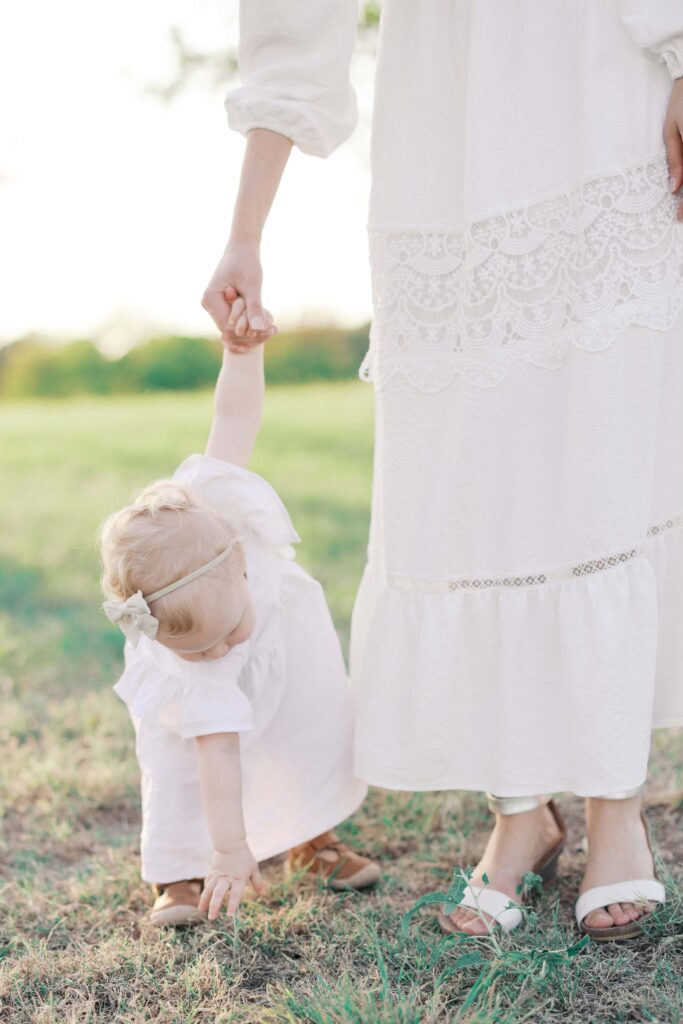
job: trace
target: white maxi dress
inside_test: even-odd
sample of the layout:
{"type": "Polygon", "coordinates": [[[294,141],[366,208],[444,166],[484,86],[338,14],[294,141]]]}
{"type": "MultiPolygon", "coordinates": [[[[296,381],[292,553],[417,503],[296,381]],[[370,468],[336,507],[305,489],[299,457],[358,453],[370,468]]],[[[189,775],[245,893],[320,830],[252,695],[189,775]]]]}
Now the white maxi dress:
{"type": "MultiPolygon", "coordinates": [[[[366,567],[353,614],[351,670],[356,702],[355,771],[376,786],[411,790],[476,789],[507,796],[566,790],[582,795],[609,795],[638,785],[645,779],[652,728],[683,725],[683,232],[670,194],[662,128],[673,79],[683,75],[683,3],[679,0],[387,0],[382,4],[373,127],[369,240],[374,306],[370,349],[361,372],[376,388],[376,439],[371,532],[366,567]]],[[[261,126],[289,136],[305,152],[324,157],[352,132],[356,109],[347,71],[357,16],[355,0],[245,0],[241,9],[240,85],[226,97],[230,126],[242,132],[261,126]]]]}

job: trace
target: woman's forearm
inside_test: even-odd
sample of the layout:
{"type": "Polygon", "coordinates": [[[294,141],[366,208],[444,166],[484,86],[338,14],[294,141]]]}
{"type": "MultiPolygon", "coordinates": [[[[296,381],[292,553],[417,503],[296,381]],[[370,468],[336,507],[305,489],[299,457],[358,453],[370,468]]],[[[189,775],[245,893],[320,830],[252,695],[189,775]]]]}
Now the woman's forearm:
{"type": "Polygon", "coordinates": [[[275,196],[292,147],[292,141],[283,135],[266,129],[256,128],[248,132],[238,192],[234,208],[229,242],[259,244],[264,226],[275,196]]]}
{"type": "Polygon", "coordinates": [[[229,853],[246,842],[246,835],[242,805],[242,779],[238,733],[220,733],[197,738],[198,759],[200,786],[204,810],[214,849],[219,853],[229,853]]]}
{"type": "Polygon", "coordinates": [[[243,351],[242,342],[263,343],[275,332],[271,317],[264,311],[261,301],[262,270],[260,260],[260,243],[262,232],[292,146],[291,140],[279,133],[255,127],[248,132],[238,192],[234,207],[230,236],[224,252],[202,297],[202,304],[212,318],[224,342],[235,352],[243,351]]]}

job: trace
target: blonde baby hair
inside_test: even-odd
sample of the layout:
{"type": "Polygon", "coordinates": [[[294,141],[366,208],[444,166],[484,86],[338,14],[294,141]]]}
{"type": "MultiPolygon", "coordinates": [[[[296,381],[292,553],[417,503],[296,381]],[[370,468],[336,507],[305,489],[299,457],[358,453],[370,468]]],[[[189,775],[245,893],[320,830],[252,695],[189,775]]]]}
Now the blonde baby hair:
{"type": "MultiPolygon", "coordinates": [[[[168,479],[161,479],[145,487],[131,504],[109,516],[101,527],[102,589],[109,600],[125,601],[137,592],[148,595],[185,576],[235,542],[235,535],[229,523],[184,485],[168,479]]],[[[206,602],[215,599],[217,583],[222,586],[242,568],[243,551],[237,543],[226,561],[198,579],[154,601],[153,615],[159,620],[159,634],[168,637],[182,637],[191,631],[201,617],[206,602]]]]}

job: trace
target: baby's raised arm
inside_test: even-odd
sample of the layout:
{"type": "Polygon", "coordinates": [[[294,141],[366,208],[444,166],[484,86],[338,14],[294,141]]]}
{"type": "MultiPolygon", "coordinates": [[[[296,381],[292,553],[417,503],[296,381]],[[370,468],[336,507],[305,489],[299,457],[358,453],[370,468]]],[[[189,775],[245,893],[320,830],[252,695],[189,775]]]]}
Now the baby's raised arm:
{"type": "Polygon", "coordinates": [[[207,455],[243,466],[247,465],[260,428],[264,393],[263,345],[258,345],[243,354],[236,354],[228,349],[224,350],[222,365],[217,382],[214,399],[214,414],[206,451],[207,455]]]}
{"type": "Polygon", "coordinates": [[[205,880],[199,907],[212,920],[216,919],[223,904],[227,902],[227,912],[231,917],[236,913],[247,886],[250,882],[257,893],[262,895],[263,885],[257,864],[247,844],[242,805],[239,733],[218,733],[197,737],[200,786],[205,814],[214,848],[210,872],[205,880]]]}

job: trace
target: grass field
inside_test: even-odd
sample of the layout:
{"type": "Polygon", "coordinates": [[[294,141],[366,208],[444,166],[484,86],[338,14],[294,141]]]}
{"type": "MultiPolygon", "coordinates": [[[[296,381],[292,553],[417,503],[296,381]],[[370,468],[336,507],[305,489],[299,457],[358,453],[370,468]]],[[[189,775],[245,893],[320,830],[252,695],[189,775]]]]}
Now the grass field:
{"type": "MultiPolygon", "coordinates": [[[[504,939],[442,939],[429,905],[414,915],[406,934],[400,923],[420,895],[448,887],[454,866],[474,863],[490,822],[481,795],[466,793],[409,795],[375,791],[343,832],[385,863],[384,880],[372,895],[331,895],[309,881],[284,882],[278,868],[269,869],[270,894],[264,903],[246,903],[236,929],[221,921],[186,932],[158,932],[146,920],[150,894],[138,875],[139,804],[131,728],[125,709],[110,690],[120,666],[122,639],[101,614],[95,536],[99,521],[151,478],[168,474],[190,452],[203,450],[210,414],[210,395],[193,393],[138,398],[21,403],[0,408],[0,733],[2,748],[0,877],[0,1021],[13,1024],[132,1023],[155,1020],[163,1024],[266,1024],[434,1024],[444,1022],[683,1022],[683,907],[679,887],[683,874],[683,738],[672,731],[656,734],[648,802],[663,875],[670,883],[671,901],[649,926],[649,938],[615,948],[578,945],[571,912],[583,861],[579,802],[568,796],[560,800],[571,830],[559,888],[548,890],[534,908],[539,920],[504,939]]],[[[372,444],[372,397],[369,387],[351,384],[272,389],[253,468],[268,478],[282,496],[303,539],[298,558],[323,582],[345,645],[353,596],[361,573],[368,526],[372,444]]]]}

